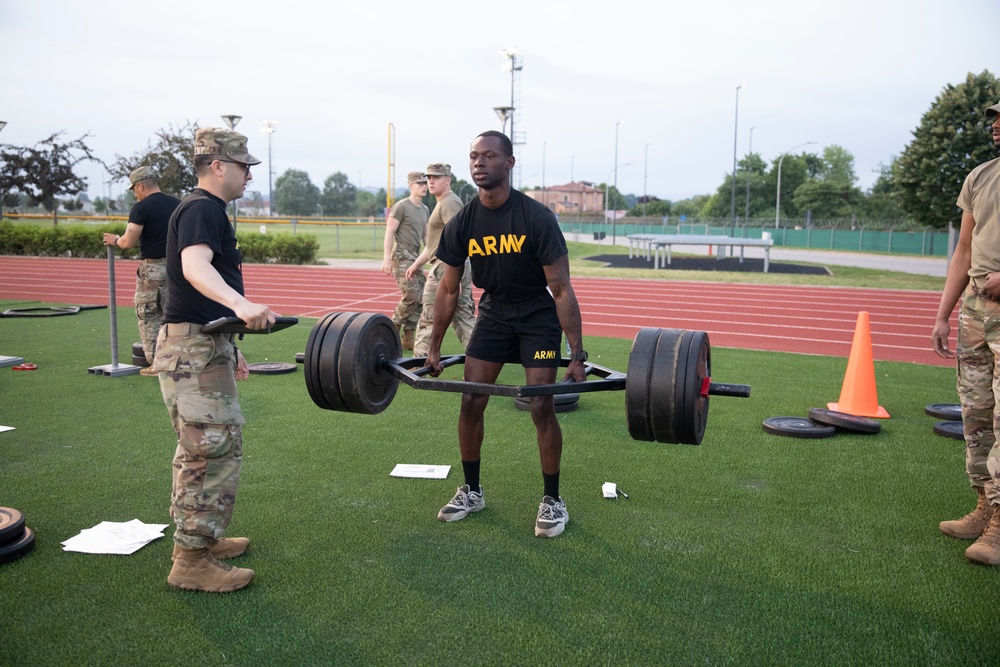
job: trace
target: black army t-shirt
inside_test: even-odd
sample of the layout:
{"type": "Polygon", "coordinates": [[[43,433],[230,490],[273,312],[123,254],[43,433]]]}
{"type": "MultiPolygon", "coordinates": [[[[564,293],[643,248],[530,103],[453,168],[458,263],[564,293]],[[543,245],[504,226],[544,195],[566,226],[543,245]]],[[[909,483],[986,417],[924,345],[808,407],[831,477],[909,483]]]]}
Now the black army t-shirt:
{"type": "Polygon", "coordinates": [[[498,301],[512,303],[535,297],[546,292],[547,282],[543,268],[568,252],[563,236],[553,213],[540,203],[513,189],[503,206],[491,210],[482,204],[478,197],[469,202],[445,227],[436,254],[439,259],[449,265],[460,266],[468,256],[472,269],[473,282],[498,301]]]}
{"type": "Polygon", "coordinates": [[[235,232],[226,212],[226,205],[222,200],[203,189],[197,188],[184,199],[170,218],[167,236],[167,298],[164,310],[164,321],[168,323],[190,322],[204,324],[221,317],[230,317],[236,315],[231,309],[205,296],[184,278],[180,255],[183,249],[194,245],[207,244],[214,254],[211,263],[227,284],[240,294],[244,295],[241,267],[241,254],[235,232]]]}
{"type": "Polygon", "coordinates": [[[180,203],[179,199],[161,192],[156,192],[147,196],[141,201],[135,203],[131,208],[128,222],[139,225],[143,227],[140,237],[140,255],[142,259],[160,259],[165,257],[167,232],[169,219],[174,211],[180,203]]]}

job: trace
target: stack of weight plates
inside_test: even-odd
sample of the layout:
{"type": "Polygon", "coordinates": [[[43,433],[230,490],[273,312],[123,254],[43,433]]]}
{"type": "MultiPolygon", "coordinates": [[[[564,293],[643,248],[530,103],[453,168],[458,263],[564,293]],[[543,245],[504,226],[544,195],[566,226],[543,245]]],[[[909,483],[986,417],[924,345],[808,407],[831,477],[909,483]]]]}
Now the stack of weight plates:
{"type": "Polygon", "coordinates": [[[925,406],[925,413],[929,415],[943,420],[935,423],[933,427],[933,432],[938,435],[958,440],[964,440],[964,429],[962,421],[961,408],[960,404],[939,403],[925,406]]]}
{"type": "Polygon", "coordinates": [[[0,506],[0,564],[15,560],[31,551],[34,545],[34,533],[24,523],[24,515],[18,510],[0,506]]]}

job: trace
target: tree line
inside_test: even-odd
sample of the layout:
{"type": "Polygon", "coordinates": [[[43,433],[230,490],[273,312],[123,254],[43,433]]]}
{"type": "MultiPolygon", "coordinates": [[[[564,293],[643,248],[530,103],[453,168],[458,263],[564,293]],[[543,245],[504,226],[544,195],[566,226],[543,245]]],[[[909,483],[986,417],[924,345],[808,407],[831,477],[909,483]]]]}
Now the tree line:
{"type": "MultiPolygon", "coordinates": [[[[608,209],[628,209],[630,216],[681,216],[708,218],[729,218],[732,206],[731,196],[734,180],[737,197],[735,214],[742,219],[774,216],[780,198],[780,216],[788,218],[883,220],[943,229],[960,217],[955,204],[966,174],[974,167],[996,156],[982,110],[1000,100],[1000,80],[986,69],[979,74],[969,73],[963,82],[946,86],[923,116],[909,144],[879,168],[879,176],[868,192],[858,188],[853,155],[844,147],[832,144],[819,151],[778,156],[768,163],[757,153],[746,154],[734,174],[727,174],[714,194],[697,195],[679,202],[621,194],[614,186],[608,188],[608,209]]],[[[95,156],[86,142],[89,135],[66,141],[60,131],[30,147],[0,144],[0,201],[6,209],[22,205],[40,205],[54,214],[60,205],[70,211],[81,207],[79,199],[60,200],[63,195],[75,196],[87,189],[87,178],[77,176],[73,169],[85,161],[101,163],[113,179],[125,179],[137,166],[151,166],[159,175],[161,190],[182,197],[198,183],[191,161],[196,123],[187,122],[179,127],[159,130],[146,148],[130,156],[118,156],[110,166],[95,156]]],[[[321,191],[304,170],[288,169],[275,181],[271,213],[292,216],[383,216],[387,190],[372,193],[351,183],[345,173],[337,171],[326,178],[321,191]]],[[[451,188],[466,201],[476,192],[474,186],[455,177],[451,188]]],[[[432,209],[436,200],[429,194],[424,202],[432,209]]],[[[114,202],[101,202],[110,211],[114,202]]],[[[394,199],[407,193],[400,188],[394,199]]]]}

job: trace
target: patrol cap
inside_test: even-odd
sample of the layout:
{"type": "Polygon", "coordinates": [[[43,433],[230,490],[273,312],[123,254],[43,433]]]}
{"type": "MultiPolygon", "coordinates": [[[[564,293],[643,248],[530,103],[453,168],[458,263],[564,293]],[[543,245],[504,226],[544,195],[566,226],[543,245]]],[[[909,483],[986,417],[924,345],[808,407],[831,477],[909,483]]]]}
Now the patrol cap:
{"type": "Polygon", "coordinates": [[[426,183],[427,179],[425,175],[421,172],[417,171],[412,171],[407,174],[407,180],[408,184],[417,183],[421,182],[426,183]]]}
{"type": "Polygon", "coordinates": [[[141,166],[130,172],[129,179],[130,185],[128,189],[133,190],[136,183],[145,180],[156,179],[156,175],[152,168],[147,166],[141,166]]]}
{"type": "Polygon", "coordinates": [[[430,176],[451,176],[451,165],[444,163],[432,163],[425,169],[425,175],[430,176]]]}
{"type": "Polygon", "coordinates": [[[987,119],[991,120],[995,119],[998,114],[1000,114],[1000,103],[999,103],[989,107],[985,111],[985,115],[987,119]]]}
{"type": "Polygon", "coordinates": [[[194,155],[208,155],[217,156],[221,159],[226,158],[230,161],[248,165],[255,165],[260,164],[260,160],[248,153],[247,146],[247,137],[234,131],[223,128],[211,127],[207,128],[199,128],[195,134],[194,155]]]}

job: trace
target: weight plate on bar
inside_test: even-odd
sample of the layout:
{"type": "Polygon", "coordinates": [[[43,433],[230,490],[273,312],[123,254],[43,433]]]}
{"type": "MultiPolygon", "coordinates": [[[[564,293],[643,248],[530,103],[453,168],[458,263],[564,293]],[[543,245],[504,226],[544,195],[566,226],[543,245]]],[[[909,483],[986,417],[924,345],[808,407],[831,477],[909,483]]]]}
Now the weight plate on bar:
{"type": "Polygon", "coordinates": [[[333,312],[317,321],[310,332],[306,346],[304,366],[305,383],[310,396],[318,407],[329,410],[335,409],[327,401],[323,391],[320,364],[322,360],[323,340],[332,321],[346,314],[333,312]]]}
{"type": "Polygon", "coordinates": [[[0,507],[0,545],[5,544],[21,536],[23,532],[24,516],[19,510],[5,507],[0,507]]]}
{"type": "Polygon", "coordinates": [[[711,372],[710,345],[707,333],[702,331],[688,331],[683,335],[686,342],[686,379],[682,390],[683,404],[682,413],[685,417],[684,425],[685,430],[679,433],[680,442],[697,445],[702,442],[707,421],[709,402],[708,392],[711,372]]]}
{"type": "Polygon", "coordinates": [[[10,562],[19,558],[31,551],[34,545],[35,537],[30,528],[24,527],[23,532],[18,538],[6,544],[0,545],[0,563],[10,562]]]}
{"type": "Polygon", "coordinates": [[[656,328],[642,328],[635,336],[628,360],[625,394],[626,414],[628,430],[631,437],[636,440],[654,441],[653,431],[650,421],[650,380],[652,369],[652,361],[661,330],[656,328]]]}
{"type": "Polygon", "coordinates": [[[933,427],[934,434],[958,440],[964,440],[964,428],[962,422],[947,420],[936,422],[933,427]]]}
{"type": "Polygon", "coordinates": [[[881,431],[881,424],[878,420],[842,412],[819,408],[809,408],[809,418],[818,423],[832,426],[859,433],[873,434],[881,431]]]}
{"type": "Polygon", "coordinates": [[[951,421],[962,421],[961,404],[955,404],[937,403],[939,404],[930,404],[925,407],[925,414],[941,419],[951,421]]]}
{"type": "Polygon", "coordinates": [[[681,443],[681,434],[687,430],[687,416],[683,412],[683,388],[687,375],[684,330],[672,329],[662,329],[652,359],[649,389],[650,422],[655,441],[665,443],[681,443]]]}
{"type": "Polygon", "coordinates": [[[776,435],[812,439],[829,437],[835,434],[836,427],[816,423],[808,418],[786,416],[768,418],[763,421],[763,428],[765,432],[776,435]]]}
{"type": "Polygon", "coordinates": [[[335,312],[327,315],[314,326],[306,345],[305,370],[307,388],[315,403],[321,408],[330,410],[347,411],[340,389],[337,374],[337,366],[341,340],[347,326],[357,313],[343,313],[335,312]]]}
{"type": "Polygon", "coordinates": [[[256,362],[248,365],[249,372],[253,374],[263,374],[267,375],[280,374],[285,374],[295,372],[298,368],[295,364],[280,362],[256,362]]]}
{"type": "Polygon", "coordinates": [[[338,354],[337,375],[341,395],[348,411],[363,414],[377,414],[386,409],[394,397],[398,387],[398,378],[380,368],[383,360],[395,361],[401,357],[402,349],[398,331],[390,318],[384,315],[375,313],[361,313],[351,320],[343,336],[338,354]]]}

